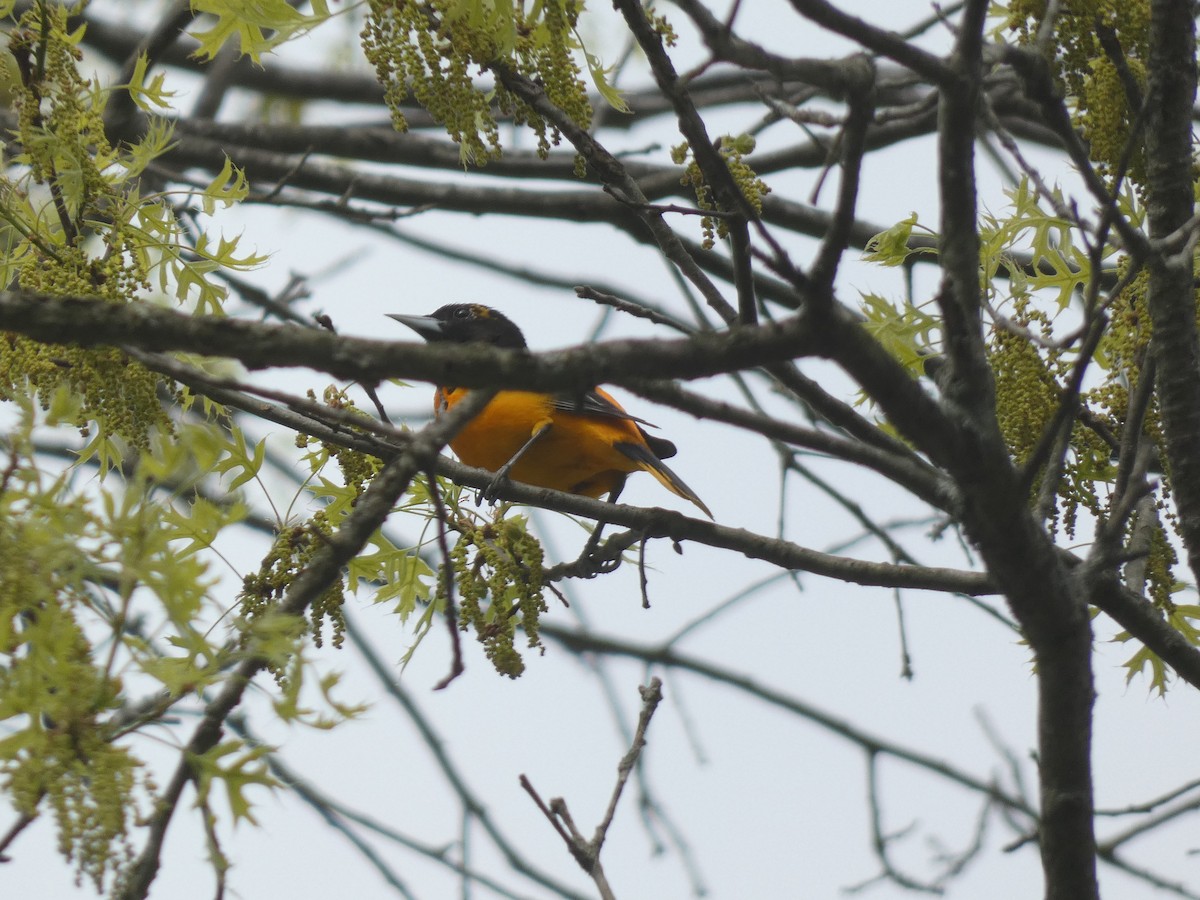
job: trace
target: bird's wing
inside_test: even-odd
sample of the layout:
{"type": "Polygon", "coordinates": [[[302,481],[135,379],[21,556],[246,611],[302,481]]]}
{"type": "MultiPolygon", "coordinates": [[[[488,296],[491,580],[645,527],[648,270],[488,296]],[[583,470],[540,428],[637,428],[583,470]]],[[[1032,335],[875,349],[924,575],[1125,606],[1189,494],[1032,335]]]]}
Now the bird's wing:
{"type": "Polygon", "coordinates": [[[611,399],[593,389],[581,395],[563,392],[553,395],[553,410],[580,414],[623,419],[652,427],[657,427],[652,423],[630,414],[611,399]]]}

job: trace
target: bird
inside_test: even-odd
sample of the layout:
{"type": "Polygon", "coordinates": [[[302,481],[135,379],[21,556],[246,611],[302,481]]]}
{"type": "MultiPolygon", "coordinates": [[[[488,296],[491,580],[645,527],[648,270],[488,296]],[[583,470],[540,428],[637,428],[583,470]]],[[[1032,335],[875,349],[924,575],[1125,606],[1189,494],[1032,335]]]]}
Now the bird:
{"type": "MultiPolygon", "coordinates": [[[[662,461],[678,453],[673,442],[647,433],[643,426],[656,427],[628,413],[608,392],[596,387],[581,394],[572,392],[544,393],[502,389],[449,443],[462,463],[497,473],[493,486],[505,476],[521,483],[597,498],[606,494],[614,502],[630,473],[648,471],[667,489],[694,504],[711,519],[713,515],[700,497],[662,461]]],[[[427,315],[388,314],[430,343],[482,343],[502,348],[525,350],[528,345],[519,327],[500,311],[479,303],[450,303],[427,315]]],[[[467,388],[439,385],[435,388],[434,411],[437,416],[451,409],[469,393],[467,388]]]]}

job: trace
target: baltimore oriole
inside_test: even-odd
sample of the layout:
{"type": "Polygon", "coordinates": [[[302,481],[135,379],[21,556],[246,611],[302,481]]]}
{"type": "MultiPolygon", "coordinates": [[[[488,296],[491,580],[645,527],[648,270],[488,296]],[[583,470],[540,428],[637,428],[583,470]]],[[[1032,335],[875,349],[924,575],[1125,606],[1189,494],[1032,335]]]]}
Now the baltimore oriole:
{"type": "MultiPolygon", "coordinates": [[[[502,391],[451,440],[451,447],[464,464],[507,475],[516,481],[596,498],[608,493],[614,500],[631,472],[649,471],[665,488],[697,505],[711,519],[711,512],[699,497],[661,460],[677,454],[673,442],[650,435],[640,426],[651,424],[629,414],[606,392],[596,387],[580,396],[571,393],[547,394],[522,391],[502,391]]],[[[389,315],[430,342],[485,342],[501,348],[525,349],[527,345],[521,330],[502,313],[481,304],[446,304],[428,316],[389,315]]],[[[468,389],[441,385],[435,390],[434,411],[438,416],[464,398],[468,389]]]]}

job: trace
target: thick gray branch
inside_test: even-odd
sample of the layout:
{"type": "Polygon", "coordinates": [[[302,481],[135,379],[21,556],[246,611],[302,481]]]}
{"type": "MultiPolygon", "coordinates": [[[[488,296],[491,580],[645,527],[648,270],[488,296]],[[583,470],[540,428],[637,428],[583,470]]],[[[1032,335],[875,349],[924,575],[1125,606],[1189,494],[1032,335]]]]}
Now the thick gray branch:
{"type": "MultiPolygon", "coordinates": [[[[1149,259],[1148,305],[1152,322],[1152,346],[1157,365],[1157,390],[1165,437],[1165,446],[1178,513],[1178,525],[1194,577],[1200,577],[1200,352],[1196,323],[1196,292],[1191,247],[1179,254],[1157,251],[1149,259]]],[[[1149,105],[1145,147],[1148,182],[1146,202],[1152,242],[1169,236],[1191,219],[1194,211],[1192,182],[1194,161],[1191,115],[1197,87],[1194,5],[1186,0],[1157,0],[1152,5],[1149,105]]]]}

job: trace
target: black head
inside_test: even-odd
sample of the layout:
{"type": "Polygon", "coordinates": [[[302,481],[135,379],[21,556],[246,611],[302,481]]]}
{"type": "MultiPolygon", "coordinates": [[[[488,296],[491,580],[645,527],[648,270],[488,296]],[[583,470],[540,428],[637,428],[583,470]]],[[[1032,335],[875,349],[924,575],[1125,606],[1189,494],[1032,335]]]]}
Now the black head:
{"type": "Polygon", "coordinates": [[[517,326],[501,313],[489,307],[479,304],[448,304],[425,316],[416,316],[389,314],[389,317],[409,327],[428,342],[446,341],[463,343],[482,342],[498,347],[522,349],[527,346],[523,334],[517,326]]]}

